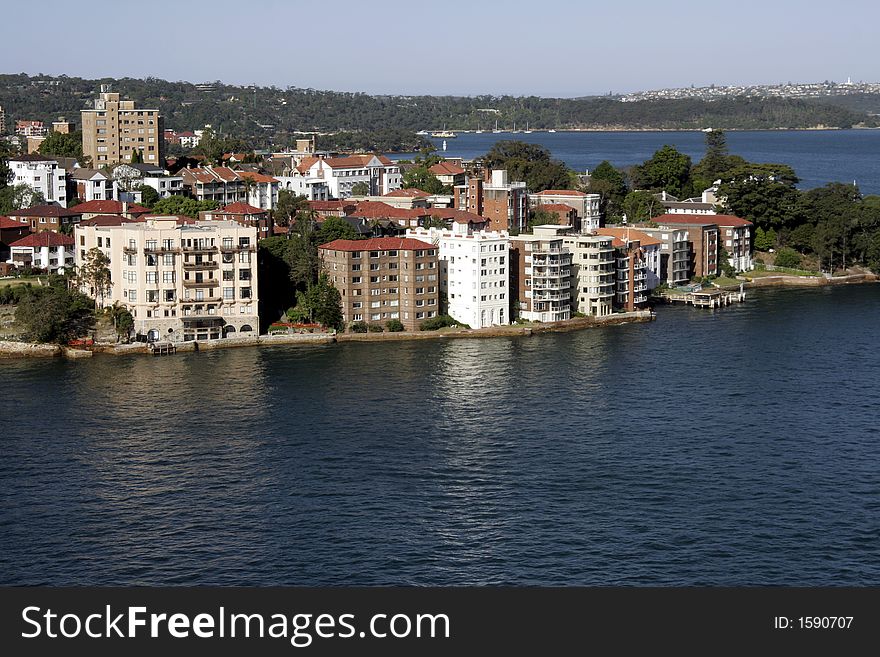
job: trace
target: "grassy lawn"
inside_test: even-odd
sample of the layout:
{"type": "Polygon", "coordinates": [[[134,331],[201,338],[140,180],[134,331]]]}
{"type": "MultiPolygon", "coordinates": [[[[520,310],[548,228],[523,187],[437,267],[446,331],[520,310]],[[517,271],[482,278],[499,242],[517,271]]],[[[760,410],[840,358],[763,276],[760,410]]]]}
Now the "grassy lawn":
{"type": "Polygon", "coordinates": [[[736,279],[724,276],[719,276],[712,282],[716,285],[722,287],[733,286],[737,286],[742,282],[736,279]]]}
{"type": "Polygon", "coordinates": [[[746,273],[743,275],[750,277],[786,276],[802,276],[817,277],[821,275],[817,272],[802,270],[783,268],[777,268],[776,270],[770,271],[762,269],[756,269],[746,273]]]}
{"type": "Polygon", "coordinates": [[[0,287],[10,286],[14,285],[21,284],[31,283],[35,285],[38,284],[38,277],[24,277],[20,278],[0,278],[0,287]]]}

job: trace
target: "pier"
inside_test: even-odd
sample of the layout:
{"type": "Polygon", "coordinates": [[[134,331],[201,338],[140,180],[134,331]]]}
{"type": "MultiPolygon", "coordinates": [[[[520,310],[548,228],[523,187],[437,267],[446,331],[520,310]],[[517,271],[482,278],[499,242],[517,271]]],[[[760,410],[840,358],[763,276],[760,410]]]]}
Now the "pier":
{"type": "Polygon", "coordinates": [[[670,303],[682,303],[702,308],[718,308],[739,302],[744,302],[746,296],[742,284],[739,290],[704,289],[699,286],[688,286],[684,288],[675,288],[664,293],[663,298],[670,303]]]}
{"type": "Polygon", "coordinates": [[[148,344],[149,353],[154,356],[171,355],[176,353],[176,346],[170,342],[153,342],[148,344]]]}

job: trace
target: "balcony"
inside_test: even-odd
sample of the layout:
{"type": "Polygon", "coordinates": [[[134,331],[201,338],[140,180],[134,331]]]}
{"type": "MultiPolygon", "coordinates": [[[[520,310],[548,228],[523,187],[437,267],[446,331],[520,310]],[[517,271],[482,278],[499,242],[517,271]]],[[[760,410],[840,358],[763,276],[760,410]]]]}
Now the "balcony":
{"type": "Polygon", "coordinates": [[[201,253],[203,254],[208,253],[214,253],[218,250],[216,246],[202,245],[198,245],[196,246],[183,246],[182,249],[184,253],[194,253],[192,254],[201,253]]]}
{"type": "Polygon", "coordinates": [[[256,251],[256,245],[249,244],[247,245],[238,244],[236,245],[222,245],[220,248],[221,252],[231,252],[256,251]]]}
{"type": "Polygon", "coordinates": [[[128,246],[124,246],[122,250],[124,254],[131,255],[136,254],[137,252],[137,247],[128,246]]]}
{"type": "Polygon", "coordinates": [[[160,247],[145,247],[143,250],[145,254],[159,254],[178,253],[179,249],[175,247],[160,247]]]}
{"type": "Polygon", "coordinates": [[[555,301],[559,301],[570,300],[570,295],[567,293],[555,292],[551,292],[543,290],[534,290],[532,298],[534,302],[555,301]]]}
{"type": "Polygon", "coordinates": [[[532,290],[567,290],[570,286],[567,281],[550,281],[538,283],[533,281],[532,286],[532,290]]]}
{"type": "MultiPolygon", "coordinates": [[[[179,299],[179,303],[186,305],[187,304],[197,304],[214,303],[218,303],[223,301],[222,297],[218,296],[211,296],[209,297],[204,297],[199,299],[191,298],[187,298],[179,299]]],[[[233,302],[233,299],[228,299],[227,302],[233,302]]]]}
{"type": "Polygon", "coordinates": [[[193,287],[215,287],[219,285],[218,279],[204,279],[202,280],[184,280],[183,283],[184,287],[192,288],[193,287]]]}
{"type": "Polygon", "coordinates": [[[198,270],[213,269],[218,267],[218,261],[213,261],[193,262],[184,262],[183,266],[185,270],[198,270]]]}

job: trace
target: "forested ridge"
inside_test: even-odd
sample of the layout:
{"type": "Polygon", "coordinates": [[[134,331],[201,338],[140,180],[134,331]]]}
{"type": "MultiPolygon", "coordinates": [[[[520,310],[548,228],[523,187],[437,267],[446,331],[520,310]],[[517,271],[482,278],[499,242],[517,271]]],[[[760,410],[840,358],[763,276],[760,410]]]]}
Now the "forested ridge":
{"type": "Polygon", "coordinates": [[[494,129],[496,120],[500,128],[529,126],[534,129],[617,128],[648,129],[748,129],[807,128],[819,125],[844,128],[859,124],[876,125],[877,119],[858,109],[792,99],[657,100],[625,103],[606,97],[571,99],[501,96],[384,96],[309,89],[266,87],[243,87],[216,82],[200,85],[156,79],[110,78],[93,80],[64,76],[56,77],[0,74],[0,105],[6,110],[8,127],[17,119],[53,120],[61,116],[78,122],[80,110],[90,107],[102,84],[112,84],[112,90],[146,108],[158,108],[165,118],[165,126],[179,131],[197,129],[209,124],[220,133],[251,139],[255,146],[291,143],[296,131],[359,132],[392,129],[403,131],[494,129]]]}

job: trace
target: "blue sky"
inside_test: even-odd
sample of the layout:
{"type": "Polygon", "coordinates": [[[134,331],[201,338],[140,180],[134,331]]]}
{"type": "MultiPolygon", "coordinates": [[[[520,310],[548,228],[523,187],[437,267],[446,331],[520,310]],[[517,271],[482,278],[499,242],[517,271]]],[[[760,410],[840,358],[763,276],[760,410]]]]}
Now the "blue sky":
{"type": "Polygon", "coordinates": [[[880,18],[880,3],[861,0],[839,0],[834,3],[743,0],[711,3],[688,0],[605,2],[562,0],[529,1],[425,2],[395,0],[310,2],[298,0],[216,0],[198,3],[154,0],[155,10],[145,17],[143,1],[90,7],[53,0],[39,2],[40,24],[5,32],[0,47],[2,72],[64,74],[88,77],[158,77],[172,80],[211,81],[399,94],[496,94],[574,96],[693,85],[843,80],[879,80],[880,42],[873,33],[880,18]],[[141,29],[158,37],[142,40],[137,37],[141,29]]]}

